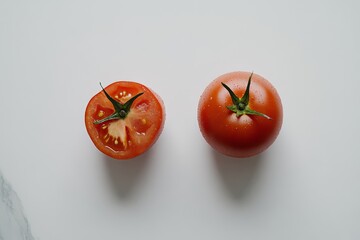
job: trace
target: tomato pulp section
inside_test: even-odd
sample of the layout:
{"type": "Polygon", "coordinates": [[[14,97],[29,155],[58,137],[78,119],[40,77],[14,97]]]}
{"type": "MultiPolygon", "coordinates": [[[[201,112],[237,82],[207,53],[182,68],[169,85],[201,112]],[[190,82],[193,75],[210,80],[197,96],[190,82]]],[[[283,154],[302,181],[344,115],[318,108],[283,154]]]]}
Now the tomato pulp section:
{"type": "MultiPolygon", "coordinates": [[[[147,116],[146,111],[149,107],[149,101],[145,101],[139,102],[139,101],[133,104],[136,105],[132,107],[131,111],[125,119],[121,119],[111,120],[100,124],[94,125],[99,135],[99,139],[103,142],[103,144],[110,148],[114,151],[122,151],[126,150],[132,146],[132,144],[141,144],[141,136],[145,136],[147,132],[152,125],[152,119],[147,116]]],[[[93,115],[93,120],[99,120],[114,113],[114,109],[101,106],[102,105],[97,105],[96,110],[93,115]]]]}

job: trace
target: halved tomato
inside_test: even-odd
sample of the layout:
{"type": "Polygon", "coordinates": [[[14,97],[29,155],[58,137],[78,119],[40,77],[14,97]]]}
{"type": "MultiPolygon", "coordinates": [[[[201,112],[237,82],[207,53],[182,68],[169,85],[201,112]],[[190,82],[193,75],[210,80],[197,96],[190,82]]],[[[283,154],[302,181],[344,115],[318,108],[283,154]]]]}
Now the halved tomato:
{"type": "Polygon", "coordinates": [[[108,86],[92,98],[87,105],[85,113],[85,123],[88,134],[95,145],[100,151],[109,156],[116,159],[128,159],[133,158],[147,151],[156,141],[160,135],[163,129],[165,120],[165,110],[163,102],[159,96],[147,87],[139,83],[127,81],[118,81],[108,86]]]}

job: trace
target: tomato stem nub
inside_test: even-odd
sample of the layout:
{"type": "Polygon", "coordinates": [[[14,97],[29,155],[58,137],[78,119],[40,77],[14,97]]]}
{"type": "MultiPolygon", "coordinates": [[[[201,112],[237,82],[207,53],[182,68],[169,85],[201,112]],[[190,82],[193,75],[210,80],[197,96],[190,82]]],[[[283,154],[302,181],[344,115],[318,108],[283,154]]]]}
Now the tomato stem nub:
{"type": "Polygon", "coordinates": [[[144,93],[142,92],[137,94],[123,104],[117,101],[110,96],[102,86],[100,82],[100,85],[104,93],[107,98],[112,104],[114,108],[115,112],[112,114],[102,119],[94,121],[94,124],[98,124],[103,123],[110,120],[119,119],[125,119],[129,112],[132,104],[135,100],[136,99],[144,93]]]}
{"type": "Polygon", "coordinates": [[[236,117],[240,117],[240,116],[245,114],[261,116],[267,118],[267,119],[271,119],[270,117],[262,113],[256,111],[252,109],[247,105],[249,105],[250,95],[250,91],[251,79],[253,75],[253,71],[250,75],[245,92],[241,98],[240,98],[232,91],[230,87],[228,87],[225,83],[221,83],[224,87],[229,93],[231,97],[233,103],[234,104],[230,106],[226,106],[229,110],[235,113],[236,113],[236,117]]]}

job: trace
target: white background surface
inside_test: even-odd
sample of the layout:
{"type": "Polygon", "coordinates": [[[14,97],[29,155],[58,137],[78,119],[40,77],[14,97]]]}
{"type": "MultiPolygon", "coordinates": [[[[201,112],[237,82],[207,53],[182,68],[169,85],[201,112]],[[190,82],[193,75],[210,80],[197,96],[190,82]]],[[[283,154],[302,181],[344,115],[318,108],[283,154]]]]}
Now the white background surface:
{"type": "Polygon", "coordinates": [[[0,144],[0,169],[19,196],[35,239],[47,240],[76,239],[256,239],[360,239],[360,129],[359,98],[360,36],[360,3],[354,0],[332,1],[173,1],[48,1],[0,0],[0,144]],[[283,128],[277,140],[268,151],[255,158],[240,160],[225,157],[213,152],[203,139],[198,129],[196,111],[199,97],[208,83],[221,74],[238,70],[253,71],[263,76],[273,83],[282,98],[284,110],[283,128]],[[149,153],[131,161],[121,162],[109,159],[97,151],[86,133],[83,117],[87,101],[100,90],[99,81],[106,85],[120,79],[138,81],[150,87],[162,96],[166,106],[167,118],[163,134],[149,153]]]}

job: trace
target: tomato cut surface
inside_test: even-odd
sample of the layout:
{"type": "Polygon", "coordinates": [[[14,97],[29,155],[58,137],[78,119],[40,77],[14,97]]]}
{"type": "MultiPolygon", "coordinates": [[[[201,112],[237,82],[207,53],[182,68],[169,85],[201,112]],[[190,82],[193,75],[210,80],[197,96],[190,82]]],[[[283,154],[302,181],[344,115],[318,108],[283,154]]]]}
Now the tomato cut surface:
{"type": "Polygon", "coordinates": [[[215,150],[229,156],[238,157],[249,157],[261,153],[266,149],[274,142],[278,135],[282,125],[283,115],[281,100],[276,90],[269,81],[259,75],[248,72],[232,72],[223,75],[217,78],[207,86],[199,101],[198,110],[198,119],[199,127],[204,138],[215,150]],[[251,78],[251,84],[249,84],[248,96],[244,97],[249,83],[251,78]],[[234,93],[234,100],[226,87],[234,93]]]}
{"type": "Polygon", "coordinates": [[[140,83],[125,81],[121,81],[111,84],[102,91],[95,95],[89,102],[86,108],[85,115],[85,123],[88,134],[95,145],[100,151],[109,156],[116,159],[129,159],[137,156],[143,153],[147,150],[155,143],[162,131],[165,119],[165,112],[164,105],[160,97],[150,89],[140,83]],[[106,96],[105,91],[112,99],[119,103],[124,104],[138,94],[143,93],[132,102],[130,109],[123,118],[112,119],[102,122],[103,119],[110,116],[116,112],[113,104],[106,96]]]}

